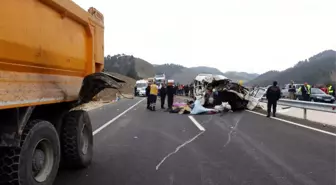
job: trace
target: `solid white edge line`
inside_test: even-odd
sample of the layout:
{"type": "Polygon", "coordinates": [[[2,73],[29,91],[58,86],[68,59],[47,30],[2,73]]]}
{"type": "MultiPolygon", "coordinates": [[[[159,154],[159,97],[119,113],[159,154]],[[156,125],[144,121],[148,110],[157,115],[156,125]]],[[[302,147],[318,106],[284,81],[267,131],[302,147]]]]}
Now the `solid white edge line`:
{"type": "Polygon", "coordinates": [[[205,128],[199,123],[198,123],[197,119],[196,121],[194,117],[189,115],[188,117],[196,126],[199,130],[204,131],[205,131],[205,128]]]}
{"type": "Polygon", "coordinates": [[[142,99],[127,109],[126,110],[115,117],[100,127],[93,132],[93,135],[95,135],[108,126],[115,121],[120,117],[126,113],[137,105],[144,100],[146,99],[144,98],[142,99]]]}
{"type": "MultiPolygon", "coordinates": [[[[290,121],[282,119],[275,117],[271,117],[269,118],[284,122],[294,125],[305,128],[319,132],[330,135],[335,136],[336,136],[336,134],[331,132],[326,131],[311,127],[297,123],[290,121]]],[[[247,111],[258,115],[265,116],[267,115],[261,113],[249,110],[245,110],[247,111]]]]}

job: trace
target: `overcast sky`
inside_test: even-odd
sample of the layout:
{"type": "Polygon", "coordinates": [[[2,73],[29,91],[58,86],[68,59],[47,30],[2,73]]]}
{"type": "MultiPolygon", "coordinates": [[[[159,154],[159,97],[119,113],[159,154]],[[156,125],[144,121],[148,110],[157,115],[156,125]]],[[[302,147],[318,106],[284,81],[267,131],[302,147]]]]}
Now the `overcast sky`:
{"type": "Polygon", "coordinates": [[[171,0],[167,1],[157,0],[73,0],[85,10],[92,6],[104,14],[105,22],[105,55],[112,55],[120,53],[130,54],[155,64],[172,63],[180,64],[187,67],[198,66],[216,67],[222,71],[241,71],[261,73],[273,69],[282,70],[292,66],[297,62],[327,49],[336,49],[336,0],[206,0],[171,0]]]}

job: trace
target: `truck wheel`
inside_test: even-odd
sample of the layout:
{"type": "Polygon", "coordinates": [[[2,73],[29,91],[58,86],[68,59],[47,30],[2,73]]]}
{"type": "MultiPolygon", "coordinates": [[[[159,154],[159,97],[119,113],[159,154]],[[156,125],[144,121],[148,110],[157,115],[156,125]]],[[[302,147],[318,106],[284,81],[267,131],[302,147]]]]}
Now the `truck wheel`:
{"type": "Polygon", "coordinates": [[[74,110],[76,111],[71,111],[65,116],[63,121],[61,142],[64,162],[67,167],[74,168],[84,168],[90,165],[92,160],[93,154],[93,138],[91,121],[87,112],[82,110],[74,110]]]}
{"type": "Polygon", "coordinates": [[[56,130],[52,124],[46,121],[39,120],[35,120],[28,123],[24,129],[21,138],[21,147],[9,147],[3,148],[0,152],[0,184],[41,185],[46,185],[53,184],[57,174],[60,160],[60,147],[59,138],[56,130]]]}

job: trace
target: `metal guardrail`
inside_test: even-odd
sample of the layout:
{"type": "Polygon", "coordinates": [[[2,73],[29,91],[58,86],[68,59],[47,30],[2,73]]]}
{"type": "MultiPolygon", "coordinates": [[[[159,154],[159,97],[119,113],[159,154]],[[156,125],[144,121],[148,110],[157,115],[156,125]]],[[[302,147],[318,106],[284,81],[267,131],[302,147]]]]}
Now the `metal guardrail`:
{"type": "MultiPolygon", "coordinates": [[[[300,108],[304,110],[304,119],[307,119],[307,110],[312,110],[325,112],[336,113],[336,104],[321,103],[313,102],[302,101],[296,100],[281,99],[276,103],[279,105],[287,106],[292,107],[300,108]]],[[[264,103],[267,103],[267,99],[266,98],[262,98],[260,101],[264,103]]]]}

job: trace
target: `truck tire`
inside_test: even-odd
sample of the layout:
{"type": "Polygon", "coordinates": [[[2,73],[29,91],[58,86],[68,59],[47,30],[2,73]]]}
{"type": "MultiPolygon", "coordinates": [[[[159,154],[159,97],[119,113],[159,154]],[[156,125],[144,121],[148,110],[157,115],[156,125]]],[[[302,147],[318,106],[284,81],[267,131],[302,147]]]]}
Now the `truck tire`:
{"type": "Polygon", "coordinates": [[[82,110],[74,110],[76,111],[71,111],[64,117],[61,135],[61,142],[63,158],[66,167],[73,168],[84,168],[90,165],[92,160],[93,154],[93,137],[91,121],[87,112],[82,110]]]}
{"type": "Polygon", "coordinates": [[[53,184],[57,174],[60,160],[60,147],[59,138],[56,130],[52,124],[46,121],[39,120],[35,120],[28,123],[24,129],[21,138],[21,147],[10,147],[2,148],[0,152],[0,184],[31,185],[46,185],[53,184]]]}

